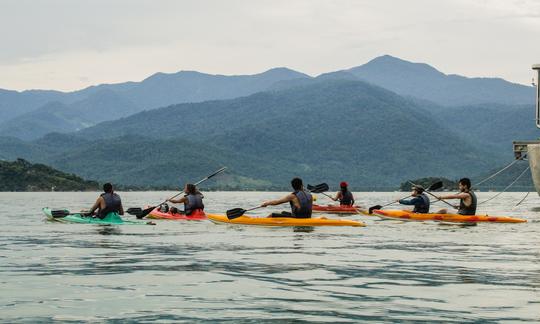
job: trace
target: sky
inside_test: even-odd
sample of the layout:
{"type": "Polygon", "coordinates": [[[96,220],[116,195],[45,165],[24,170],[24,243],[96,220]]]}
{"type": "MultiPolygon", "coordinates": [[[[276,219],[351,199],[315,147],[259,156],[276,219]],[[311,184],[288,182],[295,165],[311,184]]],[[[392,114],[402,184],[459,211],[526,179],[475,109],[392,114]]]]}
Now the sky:
{"type": "Polygon", "coordinates": [[[533,75],[531,64],[540,63],[540,1],[533,0],[249,0],[94,0],[0,0],[0,88],[13,90],[48,89],[71,91],[98,84],[141,80],[157,72],[173,73],[182,70],[193,70],[206,73],[232,75],[259,73],[274,67],[287,67],[313,76],[364,64],[377,56],[389,54],[409,61],[427,63],[447,74],[458,74],[470,77],[500,77],[516,83],[529,84],[533,75]]]}

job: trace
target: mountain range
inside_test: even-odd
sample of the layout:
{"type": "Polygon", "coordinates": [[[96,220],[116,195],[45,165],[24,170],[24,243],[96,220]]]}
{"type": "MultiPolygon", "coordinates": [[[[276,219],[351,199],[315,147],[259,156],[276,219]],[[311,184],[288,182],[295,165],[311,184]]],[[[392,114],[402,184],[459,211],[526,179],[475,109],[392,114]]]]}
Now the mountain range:
{"type": "Polygon", "coordinates": [[[385,54],[363,65],[346,70],[327,73],[314,78],[303,73],[284,68],[275,68],[259,74],[230,76],[205,74],[193,71],[182,71],[170,74],[157,73],[139,82],[129,82],[114,84],[103,84],[68,93],[38,90],[18,92],[0,89],[0,132],[0,136],[12,136],[29,140],[38,138],[50,132],[59,132],[66,133],[92,126],[102,121],[113,120],[143,111],[180,103],[193,103],[211,100],[231,99],[263,91],[293,87],[320,79],[338,79],[361,80],[380,86],[403,96],[425,101],[435,107],[445,107],[487,104],[520,105],[533,103],[534,88],[512,83],[496,78],[470,78],[454,75],[447,75],[426,64],[408,62],[385,54]]]}
{"type": "Polygon", "coordinates": [[[193,72],[155,75],[143,81],[91,87],[74,93],[37,92],[41,97],[52,96],[54,100],[2,123],[0,131],[0,159],[22,158],[51,165],[64,171],[76,173],[86,178],[139,186],[179,186],[181,182],[192,181],[226,164],[229,168],[228,175],[206,185],[224,189],[286,189],[291,176],[300,176],[311,182],[337,182],[346,179],[355,184],[356,190],[380,190],[396,188],[403,180],[430,176],[455,178],[482,174],[512,160],[511,141],[538,136],[532,120],[534,92],[532,88],[496,79],[468,78],[446,75],[425,64],[412,63],[384,55],[356,68],[323,74],[315,78],[284,68],[275,69],[253,76],[214,76],[193,72]],[[454,82],[452,93],[441,91],[454,82]],[[484,96],[482,91],[488,91],[492,95],[484,96]],[[433,87],[439,87],[439,97],[433,87]]]}

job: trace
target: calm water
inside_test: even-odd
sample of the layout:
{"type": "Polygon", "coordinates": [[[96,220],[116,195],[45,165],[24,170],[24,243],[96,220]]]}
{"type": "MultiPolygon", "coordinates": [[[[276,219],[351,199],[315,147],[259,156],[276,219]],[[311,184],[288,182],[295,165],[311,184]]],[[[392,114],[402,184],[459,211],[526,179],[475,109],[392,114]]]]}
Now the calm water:
{"type": "MultiPolygon", "coordinates": [[[[387,321],[540,321],[540,198],[533,193],[521,206],[513,207],[524,195],[519,193],[506,194],[482,207],[480,211],[494,214],[521,216],[530,222],[523,224],[482,224],[472,228],[431,223],[383,221],[365,216],[352,216],[367,222],[365,228],[317,228],[310,232],[298,232],[291,228],[270,228],[215,225],[209,222],[158,221],[157,226],[135,226],[113,227],[90,225],[46,223],[39,210],[45,206],[75,210],[91,205],[98,193],[0,193],[0,316],[2,322],[63,320],[68,321],[204,321],[227,320],[234,322],[283,320],[353,322],[362,320],[387,321]]],[[[281,197],[281,193],[210,192],[206,194],[207,210],[217,212],[236,207],[253,207],[268,198],[281,197]]],[[[150,193],[121,193],[126,208],[162,201],[175,193],[154,192],[150,193]]],[[[356,193],[359,203],[369,206],[391,201],[404,193],[356,193]]],[[[478,195],[481,201],[494,194],[483,193],[478,195]]],[[[265,209],[256,214],[263,215],[272,209],[265,209]]],[[[320,196],[319,203],[328,201],[320,196]]]]}

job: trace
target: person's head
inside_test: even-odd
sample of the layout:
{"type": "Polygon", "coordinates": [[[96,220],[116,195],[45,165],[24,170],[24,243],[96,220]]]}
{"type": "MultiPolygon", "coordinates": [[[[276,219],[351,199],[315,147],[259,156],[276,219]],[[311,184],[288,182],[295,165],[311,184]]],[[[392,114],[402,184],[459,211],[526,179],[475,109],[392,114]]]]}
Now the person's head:
{"type": "Polygon", "coordinates": [[[460,178],[458,185],[459,183],[459,189],[461,192],[465,192],[470,190],[471,188],[471,182],[469,178],[462,178],[461,180],[460,178]]]}
{"type": "Polygon", "coordinates": [[[184,188],[184,192],[187,194],[196,194],[197,192],[196,186],[193,184],[187,183],[184,188]]]}
{"type": "Polygon", "coordinates": [[[105,193],[109,193],[113,192],[113,187],[111,183],[105,183],[103,186],[103,190],[105,193]]]}
{"type": "Polygon", "coordinates": [[[340,184],[340,187],[341,191],[346,191],[348,187],[348,183],[344,181],[343,180],[340,184]]]}
{"type": "Polygon", "coordinates": [[[291,180],[291,185],[294,190],[301,190],[303,186],[303,183],[301,179],[297,177],[291,180]]]}
{"type": "Polygon", "coordinates": [[[424,192],[424,188],[423,187],[419,185],[414,185],[416,186],[412,186],[411,190],[412,190],[411,196],[413,196],[415,197],[422,194],[424,192]]]}

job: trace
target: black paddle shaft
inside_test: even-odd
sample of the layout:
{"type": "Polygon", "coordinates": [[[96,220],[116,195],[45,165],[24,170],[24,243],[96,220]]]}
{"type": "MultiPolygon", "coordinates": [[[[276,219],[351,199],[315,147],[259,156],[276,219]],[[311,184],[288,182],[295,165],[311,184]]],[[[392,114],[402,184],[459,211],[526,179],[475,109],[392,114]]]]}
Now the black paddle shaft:
{"type": "MultiPolygon", "coordinates": [[[[184,192],[182,191],[177,194],[171,197],[159,204],[158,205],[149,207],[143,210],[139,213],[140,212],[136,212],[133,214],[137,216],[136,217],[140,219],[145,217],[146,216],[153,210],[158,206],[182,194],[184,192]]],[[[223,167],[208,176],[197,182],[193,185],[197,185],[207,180],[224,171],[228,167],[223,167]]]]}
{"type": "Polygon", "coordinates": [[[231,209],[226,211],[227,218],[231,220],[242,216],[245,212],[257,209],[262,208],[262,206],[259,206],[252,208],[245,210],[247,209],[237,208],[231,209]]]}
{"type": "MultiPolygon", "coordinates": [[[[438,181],[429,187],[425,192],[435,198],[445,203],[451,207],[453,208],[457,208],[455,206],[449,203],[443,199],[441,199],[430,192],[441,188],[443,186],[442,181],[438,181]]],[[[410,181],[407,181],[410,183],[414,186],[416,186],[417,185],[410,181]]]]}
{"type": "MultiPolygon", "coordinates": [[[[428,192],[430,191],[434,191],[440,189],[443,185],[442,181],[438,181],[434,183],[429,187],[429,188],[425,190],[427,193],[433,196],[435,196],[428,192]]],[[[380,206],[382,205],[376,205],[369,208],[368,211],[369,214],[372,214],[373,210],[378,210],[384,207],[391,205],[395,203],[395,201],[390,203],[380,206]]],[[[399,200],[404,199],[411,197],[410,194],[409,196],[401,198],[402,199],[399,200]]],[[[417,186],[415,184],[410,181],[409,182],[415,186],[417,186]]]]}

